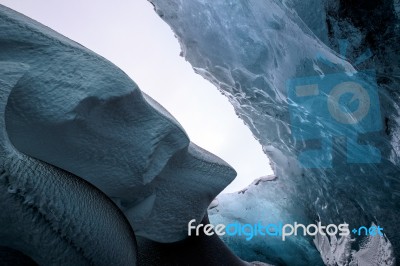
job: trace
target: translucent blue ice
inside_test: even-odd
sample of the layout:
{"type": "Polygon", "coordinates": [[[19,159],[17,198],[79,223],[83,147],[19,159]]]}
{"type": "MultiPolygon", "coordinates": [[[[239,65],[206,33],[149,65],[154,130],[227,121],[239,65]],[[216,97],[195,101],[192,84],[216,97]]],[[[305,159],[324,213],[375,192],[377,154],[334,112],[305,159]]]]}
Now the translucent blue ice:
{"type": "Polygon", "coordinates": [[[224,202],[230,202],[231,206],[220,205],[220,214],[210,215],[211,221],[230,221],[234,218],[253,221],[256,215],[274,213],[264,219],[278,219],[288,223],[299,221],[310,223],[320,221],[326,224],[347,222],[352,227],[375,224],[384,226],[388,241],[379,242],[382,250],[394,250],[394,255],[390,252],[371,252],[371,258],[361,260],[366,246],[360,243],[372,243],[368,239],[355,241],[345,247],[342,255],[335,256],[330,253],[336,241],[319,241],[299,236],[294,243],[283,245],[279,239],[250,244],[244,241],[226,242],[241,255],[294,265],[314,265],[315,260],[333,265],[344,261],[355,263],[368,261],[374,265],[384,254],[388,254],[387,265],[400,256],[400,234],[397,228],[400,206],[399,85],[399,24],[398,1],[376,1],[372,2],[352,1],[243,0],[235,1],[173,1],[151,0],[161,18],[169,24],[180,42],[183,55],[196,72],[214,84],[232,103],[238,115],[249,127],[271,160],[277,177],[276,184],[263,186],[245,196],[221,195],[224,202]],[[244,210],[242,204],[255,211],[244,210]]]}

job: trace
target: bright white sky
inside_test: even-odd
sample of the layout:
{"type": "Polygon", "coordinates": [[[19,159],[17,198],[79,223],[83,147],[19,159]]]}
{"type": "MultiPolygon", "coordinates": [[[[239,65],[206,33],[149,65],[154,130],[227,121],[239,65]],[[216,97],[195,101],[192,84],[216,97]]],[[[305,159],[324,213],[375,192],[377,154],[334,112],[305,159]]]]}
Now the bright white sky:
{"type": "Polygon", "coordinates": [[[65,1],[43,0],[0,0],[0,3],[24,14],[44,24],[101,55],[115,64],[123,70],[139,85],[140,89],[150,95],[168,110],[182,125],[193,142],[220,157],[233,166],[238,173],[237,178],[223,192],[234,192],[245,187],[258,177],[272,173],[269,162],[260,145],[253,137],[250,131],[236,115],[228,100],[212,85],[194,72],[189,63],[179,56],[180,50],[178,42],[168,25],[157,16],[152,7],[146,0],[125,0],[121,1],[97,0],[71,0],[65,1]]]}

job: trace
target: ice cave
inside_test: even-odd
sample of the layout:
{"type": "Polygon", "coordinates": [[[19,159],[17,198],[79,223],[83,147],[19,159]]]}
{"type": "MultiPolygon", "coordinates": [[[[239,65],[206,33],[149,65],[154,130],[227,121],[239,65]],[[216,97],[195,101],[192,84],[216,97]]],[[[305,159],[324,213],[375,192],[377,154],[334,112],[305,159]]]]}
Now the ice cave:
{"type": "Polygon", "coordinates": [[[394,266],[400,257],[400,237],[396,225],[400,218],[400,8],[399,0],[352,1],[340,0],[239,0],[233,1],[181,0],[149,0],[158,16],[170,26],[180,44],[182,60],[189,62],[196,73],[214,85],[233,106],[237,115],[251,131],[272,163],[274,174],[257,179],[236,193],[220,193],[236,177],[236,170],[222,159],[193,143],[179,122],[153,98],[142,91],[130,77],[107,59],[36,21],[0,4],[0,265],[265,265],[394,266]]]}

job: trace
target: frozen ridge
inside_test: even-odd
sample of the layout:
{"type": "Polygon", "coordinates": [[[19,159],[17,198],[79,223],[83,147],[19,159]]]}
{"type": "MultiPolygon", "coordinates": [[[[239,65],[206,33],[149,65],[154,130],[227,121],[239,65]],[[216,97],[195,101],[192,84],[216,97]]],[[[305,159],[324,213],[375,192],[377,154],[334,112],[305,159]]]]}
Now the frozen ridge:
{"type": "MultiPolygon", "coordinates": [[[[160,105],[139,90],[138,86],[124,73],[109,61],[48,28],[4,6],[0,6],[0,63],[14,62],[26,66],[26,70],[12,87],[4,115],[8,137],[15,148],[30,158],[34,158],[82,178],[107,195],[124,213],[136,234],[154,241],[166,243],[175,242],[187,238],[187,224],[190,219],[202,220],[210,203],[235,177],[236,173],[227,163],[190,142],[189,138],[178,122],[160,105]]],[[[11,75],[3,71],[2,75],[11,75]]]]}
{"type": "Polygon", "coordinates": [[[211,237],[204,235],[188,237],[187,228],[188,221],[194,219],[199,223],[208,224],[207,208],[213,200],[235,177],[236,173],[227,163],[192,143],[179,123],[160,105],[149,96],[142,93],[134,82],[112,63],[46,27],[8,8],[0,6],[0,128],[2,132],[0,142],[0,208],[0,264],[36,263],[47,265],[228,265],[236,266],[269,265],[256,260],[244,261],[238,257],[215,235],[211,237]]]}

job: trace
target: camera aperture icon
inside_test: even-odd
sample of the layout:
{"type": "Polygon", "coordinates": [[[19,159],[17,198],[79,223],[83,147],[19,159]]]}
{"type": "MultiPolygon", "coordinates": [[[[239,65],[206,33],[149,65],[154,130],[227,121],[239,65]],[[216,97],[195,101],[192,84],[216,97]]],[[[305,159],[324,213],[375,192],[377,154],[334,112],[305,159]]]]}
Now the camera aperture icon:
{"type": "Polygon", "coordinates": [[[333,150],[333,137],[346,137],[346,155],[347,163],[380,163],[381,155],[379,149],[367,144],[360,144],[358,140],[360,134],[380,131],[382,127],[379,99],[375,74],[375,70],[365,70],[348,75],[347,73],[337,73],[320,76],[301,77],[288,80],[287,85],[288,98],[292,135],[295,140],[302,143],[309,141],[317,144],[311,148],[307,147],[299,153],[298,158],[301,166],[307,168],[332,168],[333,150]]]}
{"type": "Polygon", "coordinates": [[[340,123],[345,124],[355,124],[361,121],[368,113],[370,109],[370,98],[367,90],[363,88],[360,84],[353,82],[349,81],[338,84],[334,87],[328,96],[328,109],[332,117],[340,123]],[[345,94],[350,94],[351,98],[347,99],[344,103],[342,100],[348,95],[345,94]],[[358,104],[355,110],[352,110],[354,105],[358,104]]]}

